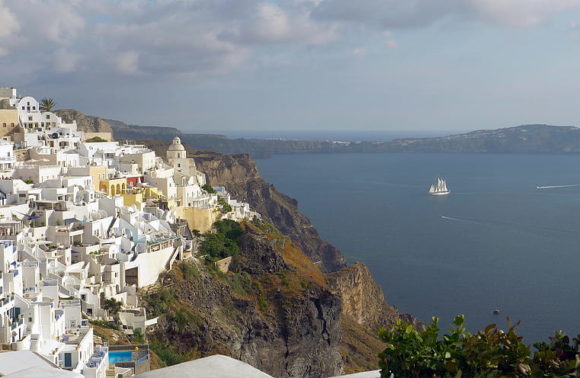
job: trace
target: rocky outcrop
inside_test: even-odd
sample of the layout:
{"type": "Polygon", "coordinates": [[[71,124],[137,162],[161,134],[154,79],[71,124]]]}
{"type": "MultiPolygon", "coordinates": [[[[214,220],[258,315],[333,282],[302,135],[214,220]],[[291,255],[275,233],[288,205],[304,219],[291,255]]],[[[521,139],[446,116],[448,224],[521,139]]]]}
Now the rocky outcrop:
{"type": "Polygon", "coordinates": [[[386,301],[383,291],[374,280],[367,266],[361,262],[326,275],[330,287],[338,293],[342,299],[343,306],[342,307],[343,314],[353,319],[356,323],[373,331],[393,323],[398,319],[404,319],[410,321],[415,321],[410,315],[401,313],[394,307],[389,305],[386,301]]]}
{"type": "Polygon", "coordinates": [[[97,117],[86,115],[76,110],[70,109],[65,110],[59,110],[55,111],[55,114],[62,118],[65,122],[69,123],[76,120],[78,130],[81,131],[93,133],[99,133],[112,132],[112,129],[109,123],[102,119],[97,117]]]}
{"type": "Polygon", "coordinates": [[[338,249],[322,239],[308,218],[300,213],[296,200],[281,193],[273,186],[261,178],[255,163],[247,154],[237,155],[226,155],[210,152],[194,152],[191,155],[194,159],[199,170],[205,173],[209,184],[216,186],[224,186],[233,197],[247,202],[268,221],[278,228],[283,234],[288,235],[297,246],[325,271],[332,272],[346,266],[344,258],[338,249]]]}
{"type": "Polygon", "coordinates": [[[241,236],[239,240],[242,251],[254,251],[250,258],[243,254],[238,255],[232,262],[230,269],[237,272],[245,272],[252,275],[269,273],[272,274],[279,273],[289,269],[281,254],[275,252],[272,242],[267,237],[258,235],[250,230],[241,236]]]}
{"type": "Polygon", "coordinates": [[[222,276],[202,266],[187,262],[165,275],[157,287],[152,288],[143,298],[149,312],[161,316],[155,329],[149,336],[154,350],[162,356],[169,354],[165,350],[187,359],[221,353],[241,360],[274,376],[302,376],[313,377],[339,375],[343,369],[342,357],[339,351],[341,336],[341,302],[339,297],[327,288],[324,282],[309,278],[294,261],[302,253],[283,247],[282,241],[269,243],[267,238],[257,232],[249,232],[240,237],[240,255],[235,257],[237,272],[222,276]],[[260,272],[255,270],[265,261],[273,262],[260,272]],[[163,312],[159,313],[159,305],[167,302],[163,312]]]}

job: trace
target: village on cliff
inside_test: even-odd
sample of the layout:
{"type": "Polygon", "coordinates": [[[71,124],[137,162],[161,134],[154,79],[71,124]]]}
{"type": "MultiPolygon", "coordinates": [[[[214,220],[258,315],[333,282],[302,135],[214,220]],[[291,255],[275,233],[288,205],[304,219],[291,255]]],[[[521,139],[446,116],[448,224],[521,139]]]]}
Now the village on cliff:
{"type": "MultiPolygon", "coordinates": [[[[6,351],[30,351],[23,364],[14,356],[11,361],[25,371],[30,366],[32,376],[41,372],[32,360],[43,359],[53,366],[90,378],[129,376],[149,369],[147,349],[111,347],[94,335],[88,321],[113,321],[107,307],[115,303],[118,325],[127,335],[144,334],[147,327],[156,323],[139,304],[137,289],[154,284],[162,272],[171,268],[175,260],[194,259],[197,251],[196,234],[209,231],[215,221],[222,219],[243,220],[259,217],[247,204],[232,199],[224,188],[211,188],[206,185],[205,175],[197,170],[193,159],[188,159],[179,138],[174,138],[164,159],[145,146],[115,142],[110,133],[91,133],[78,130],[76,122],[66,123],[54,113],[45,109],[33,97],[18,97],[16,89],[0,87],[0,349],[6,351]],[[129,357],[115,364],[112,355],[129,357]]],[[[227,260],[217,265],[227,271],[227,260]]]]}

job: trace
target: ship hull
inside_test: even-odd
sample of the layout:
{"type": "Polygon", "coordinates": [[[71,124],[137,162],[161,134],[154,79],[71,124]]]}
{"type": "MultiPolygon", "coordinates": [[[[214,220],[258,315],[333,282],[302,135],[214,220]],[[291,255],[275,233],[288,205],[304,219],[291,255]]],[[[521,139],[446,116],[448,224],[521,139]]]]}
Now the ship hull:
{"type": "Polygon", "coordinates": [[[437,196],[442,196],[450,194],[450,191],[445,191],[447,192],[435,192],[429,193],[430,195],[437,196]]]}

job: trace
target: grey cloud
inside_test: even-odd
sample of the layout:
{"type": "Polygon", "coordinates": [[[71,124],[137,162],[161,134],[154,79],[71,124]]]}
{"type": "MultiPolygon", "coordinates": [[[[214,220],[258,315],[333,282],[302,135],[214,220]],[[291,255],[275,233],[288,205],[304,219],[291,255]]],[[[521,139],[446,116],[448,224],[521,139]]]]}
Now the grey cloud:
{"type": "Polygon", "coordinates": [[[473,21],[494,24],[509,27],[528,27],[537,25],[556,12],[580,7],[580,0],[358,0],[354,1],[346,0],[322,0],[314,10],[313,15],[316,19],[327,20],[340,20],[346,22],[363,24],[372,27],[379,27],[389,29],[426,27],[436,22],[446,20],[473,21]]]}
{"type": "Polygon", "coordinates": [[[10,1],[0,0],[0,67],[5,74],[21,75],[23,65],[29,68],[26,78],[39,74],[62,73],[77,74],[161,77],[165,75],[190,76],[221,74],[241,66],[257,52],[266,51],[264,47],[297,47],[329,43],[341,40],[353,24],[386,30],[400,28],[421,28],[442,20],[465,20],[493,23],[508,26],[534,26],[552,13],[578,6],[580,0],[317,0],[106,0],[93,1],[73,0],[26,0],[10,1]]]}

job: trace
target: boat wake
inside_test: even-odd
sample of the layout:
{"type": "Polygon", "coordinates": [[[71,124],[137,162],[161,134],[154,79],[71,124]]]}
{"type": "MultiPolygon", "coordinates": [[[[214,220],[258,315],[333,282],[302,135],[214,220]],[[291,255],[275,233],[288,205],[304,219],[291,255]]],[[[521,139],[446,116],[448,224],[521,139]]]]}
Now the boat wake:
{"type": "Polygon", "coordinates": [[[495,220],[476,220],[451,217],[443,215],[439,217],[444,220],[456,222],[468,223],[480,226],[491,227],[499,227],[503,229],[535,234],[536,235],[539,233],[555,235],[556,234],[562,235],[563,234],[577,234],[576,230],[563,229],[557,228],[533,225],[527,225],[495,220]]]}
{"type": "Polygon", "coordinates": [[[569,185],[565,185],[547,186],[538,186],[535,188],[539,190],[550,189],[568,188],[570,187],[580,187],[580,184],[571,184],[569,185]]]}
{"type": "Polygon", "coordinates": [[[441,215],[441,219],[458,222],[462,222],[478,224],[482,224],[484,223],[475,220],[465,219],[458,218],[441,215]]]}

